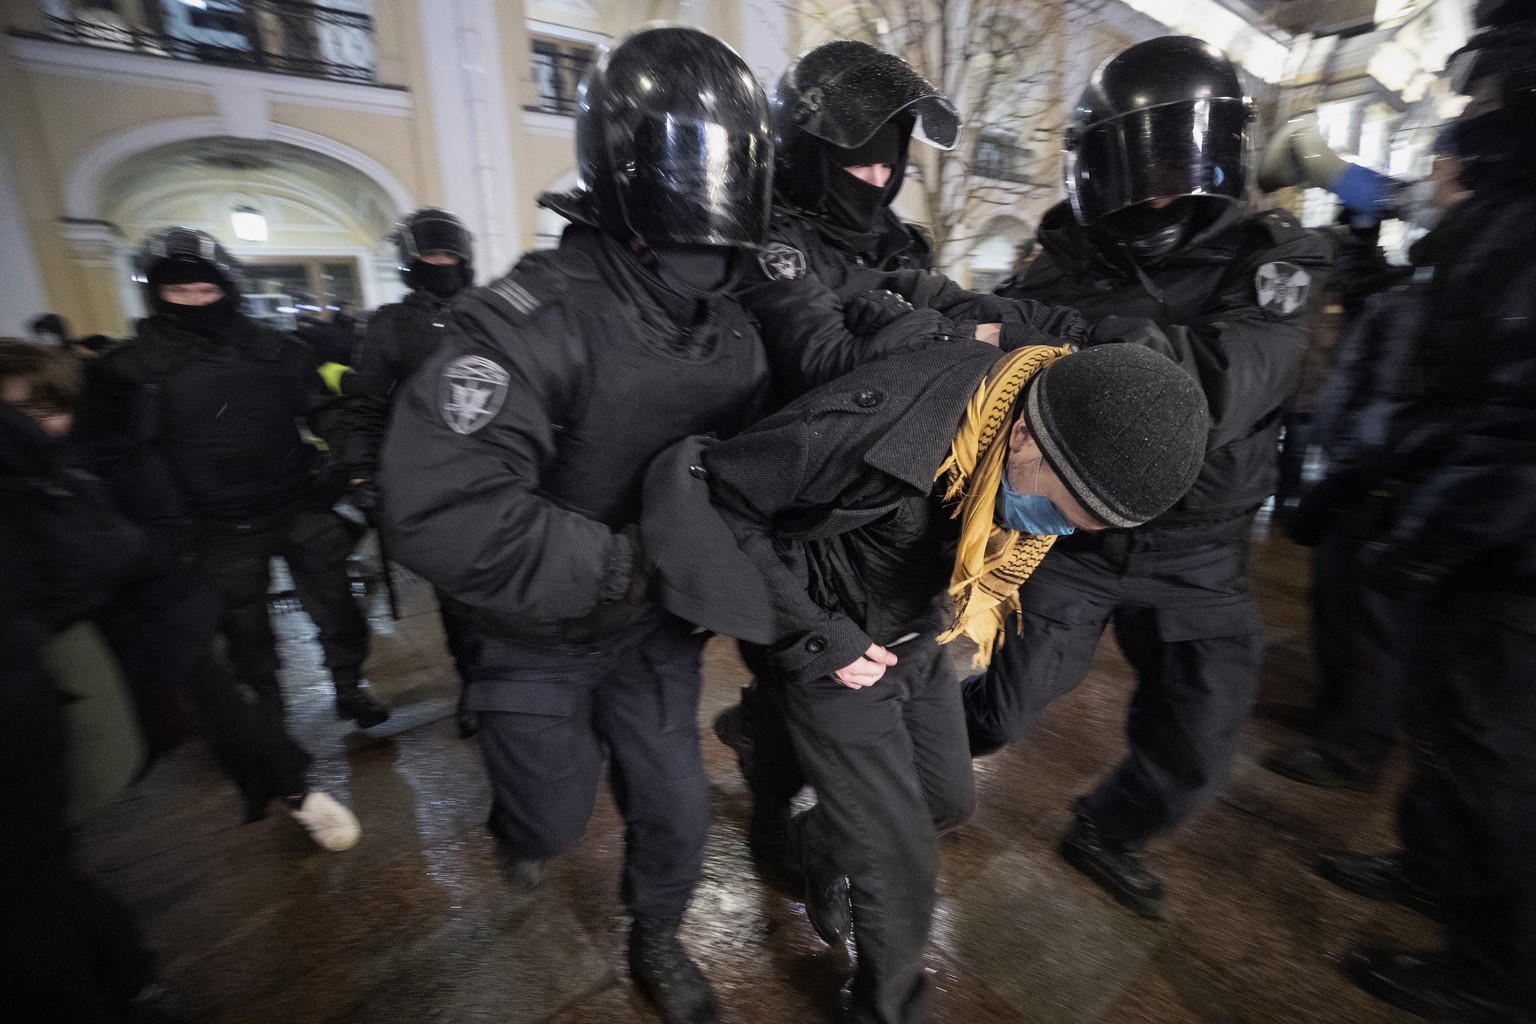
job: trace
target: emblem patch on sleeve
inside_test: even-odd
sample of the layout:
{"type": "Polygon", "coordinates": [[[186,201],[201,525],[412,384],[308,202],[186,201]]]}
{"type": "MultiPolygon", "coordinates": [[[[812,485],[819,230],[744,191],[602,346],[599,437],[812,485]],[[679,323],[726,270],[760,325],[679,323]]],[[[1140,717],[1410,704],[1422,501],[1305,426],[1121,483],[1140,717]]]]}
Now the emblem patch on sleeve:
{"type": "Polygon", "coordinates": [[[772,242],[761,247],[758,254],[758,261],[765,275],[772,280],[797,280],[805,277],[807,269],[805,254],[792,246],[777,242],[772,242]]]}
{"type": "Polygon", "coordinates": [[[505,402],[510,375],[503,367],[481,356],[465,355],[454,359],[443,368],[438,389],[441,415],[446,425],[456,432],[465,435],[472,434],[493,420],[505,402]]]}
{"type": "Polygon", "coordinates": [[[1310,291],[1311,277],[1307,271],[1289,262],[1278,261],[1263,264],[1256,273],[1255,280],[1258,304],[1264,312],[1275,318],[1287,318],[1293,316],[1305,306],[1310,291]]]}

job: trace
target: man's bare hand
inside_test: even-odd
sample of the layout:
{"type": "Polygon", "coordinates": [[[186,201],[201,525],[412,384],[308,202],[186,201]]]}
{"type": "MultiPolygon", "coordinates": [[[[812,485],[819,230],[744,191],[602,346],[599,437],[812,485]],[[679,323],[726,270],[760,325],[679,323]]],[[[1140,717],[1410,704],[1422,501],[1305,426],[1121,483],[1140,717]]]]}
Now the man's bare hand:
{"type": "Polygon", "coordinates": [[[887,668],[896,664],[898,660],[897,656],[879,645],[872,644],[857,661],[832,674],[833,678],[843,686],[853,689],[858,689],[872,685],[883,676],[887,668]]]}
{"type": "Polygon", "coordinates": [[[1001,323],[986,323],[977,325],[975,329],[976,340],[995,346],[999,346],[1001,339],[1001,323]]]}

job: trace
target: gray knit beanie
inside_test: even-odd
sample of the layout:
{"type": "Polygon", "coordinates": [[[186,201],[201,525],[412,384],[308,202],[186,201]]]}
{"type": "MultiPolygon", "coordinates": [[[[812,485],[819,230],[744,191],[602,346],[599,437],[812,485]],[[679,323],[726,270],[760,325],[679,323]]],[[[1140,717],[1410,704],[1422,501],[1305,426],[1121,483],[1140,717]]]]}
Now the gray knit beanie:
{"type": "Polygon", "coordinates": [[[1027,388],[1023,415],[1047,462],[1076,500],[1095,518],[1112,527],[1133,527],[1154,518],[1170,508],[1192,485],[1203,462],[1210,424],[1206,398],[1194,378],[1165,356],[1139,345],[1110,343],[1075,352],[1046,367],[1027,388]]]}

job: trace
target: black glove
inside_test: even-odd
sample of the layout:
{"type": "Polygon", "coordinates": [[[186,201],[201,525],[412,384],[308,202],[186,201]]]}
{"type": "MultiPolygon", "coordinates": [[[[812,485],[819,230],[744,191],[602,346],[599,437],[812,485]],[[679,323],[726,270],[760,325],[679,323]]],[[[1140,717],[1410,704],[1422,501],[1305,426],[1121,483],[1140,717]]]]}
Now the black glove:
{"type": "Polygon", "coordinates": [[[888,290],[872,289],[850,299],[844,306],[845,324],[850,332],[859,336],[873,335],[893,321],[913,311],[915,307],[902,296],[888,290]]]}

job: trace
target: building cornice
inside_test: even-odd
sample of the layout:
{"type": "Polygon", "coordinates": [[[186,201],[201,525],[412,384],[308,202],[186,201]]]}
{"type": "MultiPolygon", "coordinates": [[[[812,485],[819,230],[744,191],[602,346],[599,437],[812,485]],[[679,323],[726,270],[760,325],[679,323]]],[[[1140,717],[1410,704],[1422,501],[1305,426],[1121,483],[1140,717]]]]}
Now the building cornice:
{"type": "Polygon", "coordinates": [[[349,83],[215,65],[108,48],[17,36],[8,39],[8,50],[19,65],[30,72],[68,76],[117,84],[181,90],[226,96],[258,94],[267,103],[288,103],[400,117],[408,116],[412,109],[412,95],[403,87],[349,83]]]}

